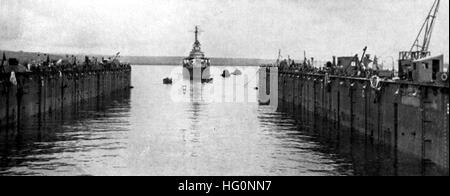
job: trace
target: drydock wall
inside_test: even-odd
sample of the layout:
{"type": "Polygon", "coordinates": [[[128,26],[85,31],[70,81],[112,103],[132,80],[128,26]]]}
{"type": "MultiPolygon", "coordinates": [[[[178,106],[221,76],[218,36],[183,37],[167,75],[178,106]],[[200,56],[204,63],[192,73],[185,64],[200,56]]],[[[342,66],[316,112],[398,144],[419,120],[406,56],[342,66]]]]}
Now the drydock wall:
{"type": "Polygon", "coordinates": [[[119,69],[88,71],[49,72],[37,73],[16,73],[17,85],[13,84],[10,80],[11,74],[6,74],[0,75],[0,127],[10,125],[14,125],[22,119],[32,116],[40,115],[60,109],[66,106],[99,96],[105,96],[113,92],[129,88],[131,84],[131,68],[117,68],[119,69]]]}
{"type": "MultiPolygon", "coordinates": [[[[324,123],[323,119],[331,123],[334,128],[328,131],[350,132],[346,135],[357,133],[371,139],[376,143],[384,144],[404,153],[409,154],[422,160],[419,164],[436,164],[439,168],[443,168],[443,173],[448,175],[449,159],[449,89],[448,84],[438,85],[427,85],[402,82],[382,82],[380,91],[372,88],[369,80],[331,76],[328,83],[324,75],[304,74],[293,71],[276,71],[278,75],[278,99],[279,106],[293,114],[308,127],[316,128],[324,123]]],[[[259,74],[263,81],[269,79],[269,74],[259,74]]]]}

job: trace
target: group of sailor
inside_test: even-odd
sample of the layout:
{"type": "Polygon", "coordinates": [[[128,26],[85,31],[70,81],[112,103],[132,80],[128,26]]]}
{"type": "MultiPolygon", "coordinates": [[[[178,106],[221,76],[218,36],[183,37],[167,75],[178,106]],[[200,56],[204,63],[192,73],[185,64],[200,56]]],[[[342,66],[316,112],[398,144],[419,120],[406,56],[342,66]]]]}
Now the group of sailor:
{"type": "MultiPolygon", "coordinates": [[[[303,63],[295,63],[294,60],[287,59],[280,61],[278,60],[276,64],[272,66],[278,67],[281,70],[289,70],[296,71],[304,73],[319,74],[325,74],[345,76],[352,77],[358,77],[369,78],[374,75],[376,71],[380,67],[377,62],[378,60],[376,56],[372,61],[369,55],[366,55],[361,61],[361,65],[359,66],[355,65],[358,63],[354,62],[348,65],[340,65],[332,62],[328,62],[322,66],[317,66],[317,64],[314,60],[314,58],[309,59],[305,59],[303,63]]],[[[356,55],[354,60],[359,61],[358,58],[356,55]]]]}
{"type": "Polygon", "coordinates": [[[113,69],[129,67],[131,66],[128,64],[121,64],[117,58],[110,58],[105,59],[103,56],[100,60],[96,57],[90,57],[86,56],[83,62],[77,59],[77,57],[73,56],[66,55],[65,59],[59,59],[55,60],[50,57],[51,56],[46,54],[38,55],[37,60],[24,60],[21,62],[16,58],[7,58],[4,52],[3,55],[0,59],[0,74],[5,74],[13,72],[17,73],[28,72],[34,72],[57,71],[79,71],[92,70],[113,69]],[[42,60],[41,56],[44,56],[45,60],[42,60]]]}

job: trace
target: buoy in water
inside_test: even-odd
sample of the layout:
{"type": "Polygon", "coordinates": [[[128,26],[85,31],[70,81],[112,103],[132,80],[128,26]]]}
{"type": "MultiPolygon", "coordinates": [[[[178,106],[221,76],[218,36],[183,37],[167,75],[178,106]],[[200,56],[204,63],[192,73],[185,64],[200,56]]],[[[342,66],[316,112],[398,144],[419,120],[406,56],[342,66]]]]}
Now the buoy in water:
{"type": "Polygon", "coordinates": [[[228,70],[224,70],[221,76],[225,78],[232,76],[231,75],[229,71],[228,70]]]}
{"type": "Polygon", "coordinates": [[[242,72],[240,70],[236,69],[232,74],[233,75],[237,75],[235,76],[239,75],[242,75],[242,72]]]}

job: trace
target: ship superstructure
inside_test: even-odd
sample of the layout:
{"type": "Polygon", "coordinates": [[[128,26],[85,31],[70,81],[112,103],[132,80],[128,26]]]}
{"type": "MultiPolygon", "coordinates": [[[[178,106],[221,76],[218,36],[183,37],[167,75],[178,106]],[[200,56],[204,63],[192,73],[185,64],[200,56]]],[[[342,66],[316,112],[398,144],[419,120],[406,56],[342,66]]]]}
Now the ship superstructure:
{"type": "Polygon", "coordinates": [[[183,60],[183,62],[184,74],[185,78],[189,78],[191,80],[200,79],[198,80],[206,81],[210,80],[210,74],[209,69],[211,64],[210,63],[210,59],[206,58],[204,53],[201,50],[201,45],[198,39],[198,36],[200,32],[198,27],[196,26],[194,31],[195,35],[195,41],[193,45],[193,47],[188,57],[183,60]]]}

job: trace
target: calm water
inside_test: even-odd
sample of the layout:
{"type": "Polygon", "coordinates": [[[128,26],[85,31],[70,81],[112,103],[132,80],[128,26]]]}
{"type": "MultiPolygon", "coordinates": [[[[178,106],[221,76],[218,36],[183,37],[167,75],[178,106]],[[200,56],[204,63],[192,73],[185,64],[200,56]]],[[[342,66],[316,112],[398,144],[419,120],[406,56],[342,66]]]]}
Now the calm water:
{"type": "MultiPolygon", "coordinates": [[[[347,142],[336,142],[328,137],[320,136],[320,131],[302,129],[292,117],[284,113],[273,111],[269,106],[259,106],[257,102],[257,68],[241,68],[245,75],[224,79],[219,77],[221,69],[211,71],[215,79],[212,84],[192,85],[188,82],[182,81],[170,86],[162,85],[162,78],[172,75],[175,79],[182,70],[175,67],[165,66],[133,66],[132,81],[134,89],[83,103],[49,115],[44,119],[34,118],[22,123],[21,127],[7,130],[0,130],[0,175],[395,175],[399,172],[398,164],[393,164],[390,151],[383,148],[370,148],[365,145],[366,140],[356,140],[350,148],[347,142]]],[[[419,171],[413,163],[408,165],[405,173],[414,174],[419,171]]],[[[235,68],[228,68],[232,72],[235,68]]]]}

